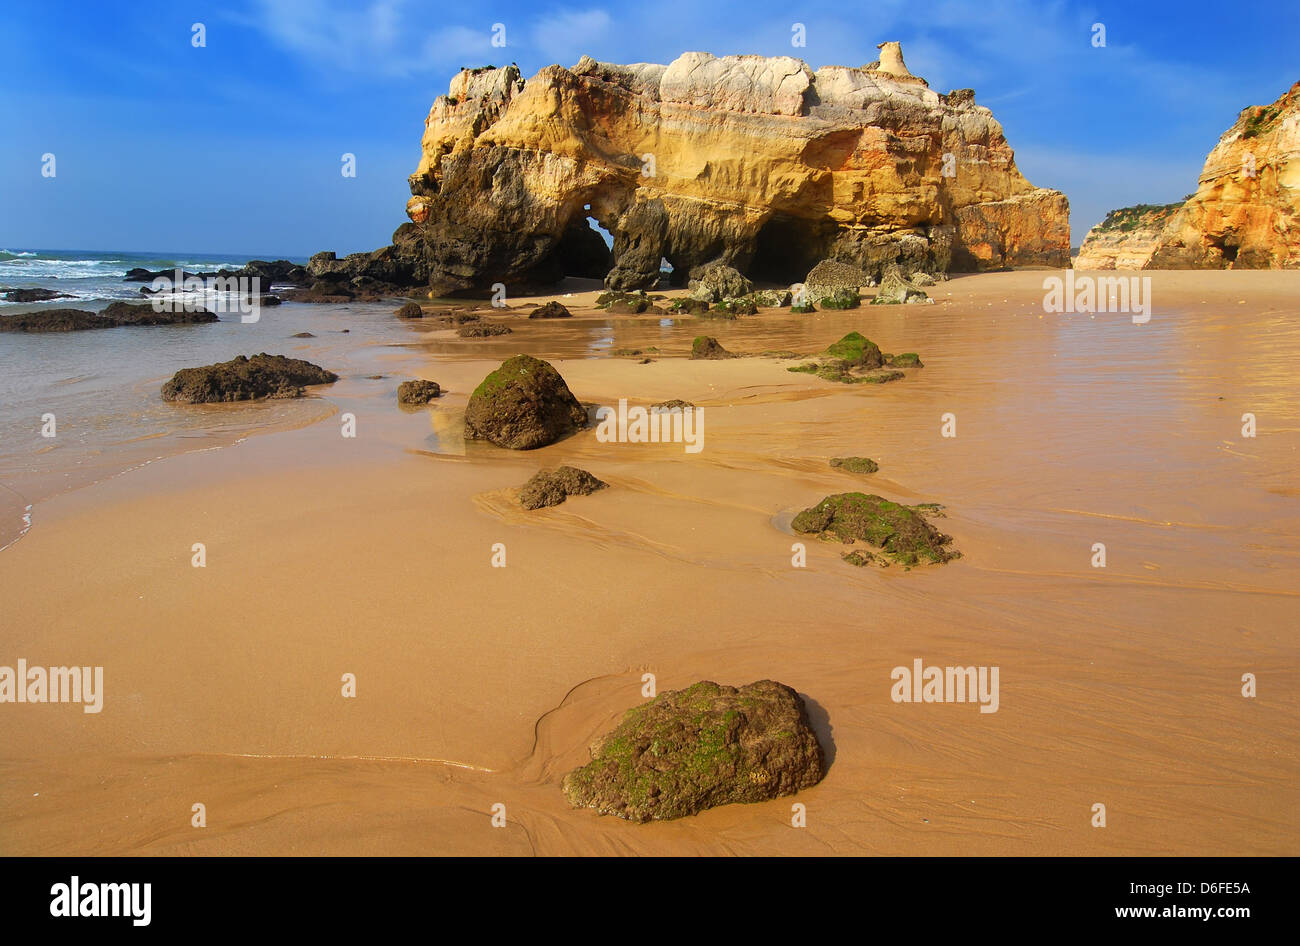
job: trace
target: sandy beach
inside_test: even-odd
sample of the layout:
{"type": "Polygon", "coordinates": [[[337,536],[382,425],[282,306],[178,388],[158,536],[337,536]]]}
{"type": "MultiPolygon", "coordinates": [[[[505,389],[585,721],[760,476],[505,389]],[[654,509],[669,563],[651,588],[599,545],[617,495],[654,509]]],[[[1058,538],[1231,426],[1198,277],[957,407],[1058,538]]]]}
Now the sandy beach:
{"type": "Polygon", "coordinates": [[[957,276],[930,289],[935,305],[763,313],[733,321],[613,315],[592,308],[594,283],[564,286],[557,295],[575,317],[531,322],[524,307],[501,314],[513,335],[469,340],[428,322],[383,322],[362,367],[312,394],[313,410],[270,432],[171,456],[36,502],[30,531],[0,554],[3,663],[104,666],[104,710],[88,715],[75,705],[11,705],[0,716],[0,854],[376,854],[1295,855],[1300,816],[1300,677],[1294,621],[1300,599],[1300,401],[1300,275],[1294,272],[1151,272],[1152,319],[1135,325],[1127,314],[1044,314],[1042,271],[957,276]],[[794,798],[722,807],[677,821],[639,825],[568,807],[558,782],[640,696],[645,672],[665,691],[707,679],[734,686],[771,677],[799,690],[830,761],[824,781],[794,798]],[[464,441],[461,422],[470,391],[505,358],[519,352],[547,359],[585,406],[684,398],[705,410],[705,445],[600,443],[590,428],[535,452],[464,441]],[[790,532],[790,517],[829,494],[861,489],[906,503],[941,502],[959,559],[935,568],[853,568],[834,547],[790,532]],[[854,329],[890,352],[918,352],[925,365],[890,385],[842,385],[787,371],[791,358],[688,359],[692,338],[711,334],[732,352],[817,351],[854,329]],[[1000,708],[892,702],[890,670],[915,661],[1001,668],[1000,708]],[[549,509],[522,511],[511,493],[539,469],[566,463],[591,471],[611,487],[549,509]],[[424,410],[398,409],[398,380],[435,379],[446,393],[424,410]],[[871,456],[881,470],[865,477],[830,468],[829,458],[871,456]],[[792,802],[807,805],[807,828],[791,828],[792,802]],[[796,541],[807,544],[807,568],[791,565],[796,541]],[[193,804],[206,805],[207,827],[191,827],[193,804]],[[1094,542],[1106,544],[1107,567],[1092,567],[1094,542]],[[1258,696],[1241,695],[1244,673],[1257,675],[1258,696]],[[1241,436],[1245,412],[1257,417],[1258,436],[1241,436]],[[339,435],[346,413],[356,415],[357,437],[339,435]],[[356,698],[340,695],[346,673],[356,674],[356,698]],[[197,542],[206,545],[206,568],[190,565],[197,542]],[[1096,803],[1107,809],[1106,829],[1091,826],[1096,803]],[[506,567],[493,567],[494,543],[505,544],[506,567]],[[948,412],[958,435],[940,436],[948,412]]]}

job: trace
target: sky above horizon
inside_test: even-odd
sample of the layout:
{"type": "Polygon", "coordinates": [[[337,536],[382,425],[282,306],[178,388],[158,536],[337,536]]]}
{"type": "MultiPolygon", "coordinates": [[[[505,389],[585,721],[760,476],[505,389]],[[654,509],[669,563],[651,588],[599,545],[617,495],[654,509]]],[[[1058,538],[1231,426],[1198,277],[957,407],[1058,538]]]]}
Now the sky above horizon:
{"type": "Polygon", "coordinates": [[[1034,185],[1064,190],[1071,202],[1072,245],[1113,207],[1174,201],[1193,191],[1206,155],[1244,106],[1271,103],[1300,78],[1300,2],[1267,0],[1239,8],[1196,2],[1052,2],[1048,0],[874,0],[869,4],[751,1],[739,4],[593,2],[490,2],[455,6],[411,0],[228,0],[145,0],[130,4],[6,1],[0,12],[0,129],[0,248],[184,252],[275,257],[369,250],[387,244],[401,222],[428,109],[460,67],[517,62],[526,78],[552,62],[571,67],[584,54],[612,62],[669,62],[685,51],[796,56],[812,65],[861,65],[875,59],[877,42],[899,40],[909,69],[939,91],[970,87],[1002,124],[1020,169],[1034,185]],[[356,155],[356,177],[340,174],[344,153],[356,155]],[[205,24],[206,47],[191,45],[194,23],[205,24]],[[505,49],[491,46],[496,23],[505,25],[505,49]],[[791,45],[794,23],[804,24],[806,46],[791,45]],[[40,174],[46,153],[55,155],[55,177],[40,174]],[[1093,46],[1095,23],[1104,24],[1106,46],[1093,46]]]}

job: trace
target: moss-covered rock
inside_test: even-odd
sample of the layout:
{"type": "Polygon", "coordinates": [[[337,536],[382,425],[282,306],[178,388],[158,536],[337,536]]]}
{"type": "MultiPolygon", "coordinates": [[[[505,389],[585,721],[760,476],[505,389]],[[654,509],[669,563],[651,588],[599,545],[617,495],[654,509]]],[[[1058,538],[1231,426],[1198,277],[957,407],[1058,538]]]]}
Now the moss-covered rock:
{"type": "Polygon", "coordinates": [[[184,403],[211,403],[273,398],[295,398],[305,395],[305,386],[332,383],[338,380],[338,375],[303,360],[262,353],[249,357],[241,355],[230,361],[200,367],[181,369],[161,387],[163,400],[184,403]]]}
{"type": "Polygon", "coordinates": [[[700,336],[693,340],[692,352],[690,356],[692,360],[719,360],[737,357],[734,353],[727,351],[715,338],[707,336],[700,336]]]}
{"type": "Polygon", "coordinates": [[[423,317],[423,311],[420,305],[414,302],[408,302],[396,310],[394,314],[399,318],[406,319],[418,319],[423,317]]]}
{"type": "Polygon", "coordinates": [[[903,353],[889,356],[886,363],[891,367],[899,368],[920,367],[924,366],[916,353],[903,353]]]}
{"type": "Polygon", "coordinates": [[[586,471],[570,466],[562,466],[552,470],[542,470],[529,479],[520,489],[519,498],[522,507],[530,510],[559,505],[570,495],[588,495],[609,485],[586,471]]]}
{"type": "Polygon", "coordinates": [[[901,371],[885,369],[884,357],[877,345],[854,330],[831,345],[817,359],[786,369],[792,372],[813,374],[823,379],[840,383],[882,383],[900,379],[905,376],[901,371]]]}
{"type": "Polygon", "coordinates": [[[877,495],[852,492],[828,496],[815,506],[804,510],[794,517],[791,526],[796,533],[816,535],[819,539],[860,546],[844,554],[854,564],[876,564],[884,566],[895,563],[910,567],[921,564],[942,563],[958,557],[958,553],[947,548],[952,538],[939,532],[921,514],[933,514],[933,507],[907,506],[889,501],[877,495]]]}
{"type": "Polygon", "coordinates": [[[860,293],[855,289],[836,289],[821,297],[817,300],[823,308],[840,310],[858,307],[860,303],[860,293]]]}
{"type": "Polygon", "coordinates": [[[864,457],[837,457],[830,460],[830,467],[841,469],[847,472],[863,474],[871,474],[877,472],[879,468],[875,461],[864,457]]]}
{"type": "Polygon", "coordinates": [[[808,314],[816,311],[815,305],[811,303],[806,303],[804,304],[800,304],[792,305],[791,312],[795,314],[808,314]]]}
{"type": "Polygon", "coordinates": [[[768,679],[737,688],[704,681],[683,690],[663,692],[651,701],[628,711],[616,728],[591,745],[592,762],[565,775],[561,789],[572,806],[589,808],[639,823],[680,818],[723,804],[759,802],[793,794],[816,784],[823,777],[825,765],[822,749],[811,727],[803,701],[792,688],[768,679]]]}
{"type": "Polygon", "coordinates": [[[757,307],[752,299],[746,298],[727,298],[716,303],[710,313],[724,313],[734,317],[744,315],[756,315],[757,307]]]}
{"type": "Polygon", "coordinates": [[[666,307],[666,314],[704,314],[710,311],[710,302],[686,297],[681,297],[671,301],[666,307]]]}
{"type": "Polygon", "coordinates": [[[517,355],[507,360],[480,383],[471,395],[465,414],[465,431],[467,439],[482,439],[510,449],[532,449],[552,443],[571,431],[587,425],[587,413],[571,392],[557,370],[547,362],[527,355],[517,355]]]}

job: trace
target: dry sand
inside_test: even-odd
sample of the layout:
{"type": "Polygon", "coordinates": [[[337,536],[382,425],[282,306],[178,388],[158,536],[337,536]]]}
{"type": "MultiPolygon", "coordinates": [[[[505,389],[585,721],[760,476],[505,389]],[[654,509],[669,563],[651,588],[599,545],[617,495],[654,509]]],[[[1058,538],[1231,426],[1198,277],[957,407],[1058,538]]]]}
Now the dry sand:
{"type": "Polygon", "coordinates": [[[0,705],[0,854],[1297,854],[1297,605],[1300,601],[1300,405],[1300,273],[1153,273],[1155,308],[1146,326],[1121,315],[1043,315],[1042,272],[959,277],[929,290],[938,304],[701,322],[580,312],[562,323],[506,315],[516,334],[481,341],[394,320],[394,335],[420,342],[392,356],[404,371],[439,381],[448,395],[413,414],[347,380],[319,395],[358,415],[359,437],[343,440],[337,418],[208,452],[180,455],[37,505],[32,531],[0,555],[3,663],[103,665],[107,696],[98,716],[69,705],[0,705]],[[809,826],[791,828],[791,799],[717,809],[681,821],[635,825],[568,807],[557,786],[564,772],[586,760],[586,744],[638,701],[645,671],[665,691],[705,679],[736,685],[772,677],[804,693],[832,763],[822,784],[799,795],[809,826]],[[467,393],[503,358],[521,350],[548,358],[587,404],[684,398],[705,408],[705,450],[691,456],[678,445],[600,444],[590,430],[539,451],[516,454],[459,437],[467,393]],[[965,557],[939,568],[856,569],[835,548],[808,541],[808,567],[792,568],[789,516],[828,494],[856,489],[948,507],[941,526],[965,557]],[[891,352],[918,351],[926,366],[889,385],[843,386],[788,372],[782,359],[686,360],[692,336],[710,333],[733,351],[817,350],[855,328],[891,352]],[[1000,666],[1000,706],[892,703],[890,670],[920,657],[928,664],[1000,666]],[[613,488],[527,514],[508,495],[538,469],[566,462],[590,470],[613,488]],[[872,456],[881,472],[864,478],[828,468],[838,455],[872,456]],[[606,353],[655,346],[650,365],[606,353]],[[1243,439],[1240,416],[1256,413],[1260,436],[1243,439]],[[192,543],[207,544],[207,568],[191,568],[192,543]],[[1107,544],[1108,568],[1091,568],[1093,543],[1107,544]],[[957,438],[939,436],[943,413],[957,415],[957,438]],[[357,698],[341,698],[341,674],[356,674],[357,698]],[[1260,680],[1256,699],[1240,695],[1246,672],[1260,680]],[[202,802],[208,827],[191,828],[191,805],[202,802]],[[1108,827],[1091,827],[1093,804],[1106,805],[1108,827]],[[506,544],[507,567],[490,567],[496,542],[506,544]],[[506,805],[507,827],[490,824],[495,803],[506,805]]]}

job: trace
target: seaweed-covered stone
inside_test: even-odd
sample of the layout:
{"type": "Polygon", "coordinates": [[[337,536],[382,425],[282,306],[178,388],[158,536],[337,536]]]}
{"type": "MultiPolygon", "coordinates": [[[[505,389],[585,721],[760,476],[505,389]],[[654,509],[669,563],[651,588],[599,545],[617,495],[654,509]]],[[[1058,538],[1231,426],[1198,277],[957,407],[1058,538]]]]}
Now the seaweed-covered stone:
{"type": "Polygon", "coordinates": [[[660,402],[651,405],[652,410],[666,411],[677,410],[694,410],[696,406],[692,403],[681,399],[672,399],[660,402]]]}
{"type": "Polygon", "coordinates": [[[887,364],[891,367],[899,368],[910,367],[924,367],[917,353],[900,353],[902,354],[892,355],[887,359],[887,364]]]}
{"type": "Polygon", "coordinates": [[[890,264],[884,272],[878,292],[872,300],[872,304],[897,304],[925,302],[928,298],[925,292],[908,282],[903,276],[897,264],[890,264]]]}
{"type": "Polygon", "coordinates": [[[884,368],[884,358],[879,347],[854,330],[828,347],[816,360],[786,369],[792,372],[813,374],[826,380],[842,383],[883,383],[904,378],[903,372],[884,368]]]}
{"type": "Polygon", "coordinates": [[[845,558],[855,564],[876,564],[884,566],[895,563],[909,567],[921,564],[947,562],[959,554],[947,548],[952,538],[939,532],[921,514],[934,513],[935,506],[906,506],[886,500],[877,495],[852,492],[832,495],[795,516],[791,524],[794,531],[801,534],[812,534],[823,540],[863,546],[846,553],[845,558]]]}
{"type": "Polygon", "coordinates": [[[691,360],[718,360],[736,357],[734,353],[727,351],[715,338],[707,336],[695,337],[693,342],[691,360]]]}
{"type": "Polygon", "coordinates": [[[666,308],[667,314],[704,314],[709,312],[711,306],[708,301],[686,297],[681,297],[671,301],[666,308]]]}
{"type": "Polygon", "coordinates": [[[839,457],[830,459],[830,467],[841,469],[847,472],[863,474],[871,474],[877,472],[879,468],[875,461],[864,457],[839,457]]]}
{"type": "Polygon", "coordinates": [[[627,292],[623,291],[610,291],[599,294],[594,305],[598,308],[606,308],[608,312],[616,314],[639,314],[647,310],[651,305],[651,299],[640,291],[627,292]]]}
{"type": "Polygon", "coordinates": [[[401,382],[398,388],[398,400],[400,404],[415,405],[421,405],[425,404],[441,395],[440,385],[435,382],[421,379],[401,382]]]}
{"type": "Polygon", "coordinates": [[[457,331],[458,336],[464,338],[480,338],[501,336],[513,333],[512,329],[504,324],[487,321],[474,321],[462,325],[457,331]]]}
{"type": "Polygon", "coordinates": [[[571,317],[571,312],[562,304],[557,301],[552,300],[538,307],[531,312],[528,317],[530,319],[543,319],[566,318],[571,317]]]}
{"type": "Polygon", "coordinates": [[[712,310],[734,316],[747,315],[756,315],[757,307],[754,301],[749,298],[727,298],[716,303],[712,310]]]}
{"type": "Polygon", "coordinates": [[[847,363],[849,367],[864,368],[868,369],[881,367],[883,360],[879,347],[856,331],[852,331],[826,348],[826,354],[830,357],[847,363]]]}
{"type": "Polygon", "coordinates": [[[227,402],[268,398],[292,398],[304,396],[306,386],[332,383],[338,380],[337,375],[307,361],[260,353],[249,358],[241,355],[230,361],[201,367],[181,369],[161,387],[163,400],[185,403],[227,402]]]}
{"type": "Polygon", "coordinates": [[[532,449],[550,444],[587,423],[587,413],[571,392],[557,370],[547,362],[528,355],[517,355],[504,362],[481,382],[471,395],[465,415],[465,433],[469,439],[482,439],[509,449],[532,449]]]}
{"type": "Polygon", "coordinates": [[[814,304],[810,302],[802,304],[796,304],[791,306],[791,312],[795,314],[808,314],[817,311],[814,304]]]}
{"type": "Polygon", "coordinates": [[[823,296],[818,300],[824,309],[835,309],[840,310],[858,307],[860,303],[860,295],[856,289],[836,289],[823,296]]]}
{"type": "Polygon", "coordinates": [[[824,755],[800,697],[791,687],[768,679],[737,688],[704,681],[683,690],[662,692],[653,700],[629,710],[616,728],[591,745],[592,762],[565,775],[561,789],[572,806],[593,808],[638,823],[679,818],[724,804],[760,802],[797,793],[818,783],[825,773],[824,755]]]}
{"type": "Polygon", "coordinates": [[[570,495],[587,495],[609,486],[585,470],[569,466],[562,466],[552,470],[542,470],[529,479],[520,489],[519,498],[522,507],[530,510],[559,505],[570,495]]]}
{"type": "Polygon", "coordinates": [[[752,298],[756,305],[763,307],[783,307],[791,304],[793,296],[789,290],[783,289],[779,290],[761,290],[754,293],[752,298]]]}
{"type": "Polygon", "coordinates": [[[423,317],[423,309],[418,303],[412,302],[408,302],[396,310],[394,314],[399,318],[406,319],[418,319],[423,317]]]}

